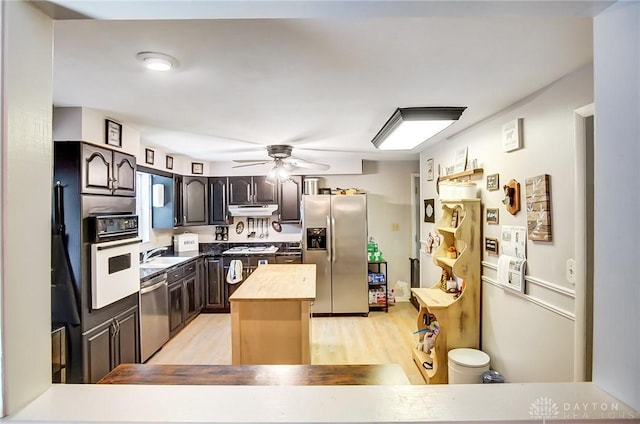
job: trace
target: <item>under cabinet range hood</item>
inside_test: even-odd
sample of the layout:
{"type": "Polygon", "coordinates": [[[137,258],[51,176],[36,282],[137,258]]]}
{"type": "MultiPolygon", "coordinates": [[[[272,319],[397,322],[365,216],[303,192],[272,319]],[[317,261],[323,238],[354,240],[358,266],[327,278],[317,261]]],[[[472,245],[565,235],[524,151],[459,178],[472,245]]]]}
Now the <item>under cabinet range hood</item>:
{"type": "Polygon", "coordinates": [[[276,204],[269,204],[265,205],[231,205],[228,207],[228,211],[231,216],[261,217],[270,216],[277,211],[278,207],[276,204]]]}

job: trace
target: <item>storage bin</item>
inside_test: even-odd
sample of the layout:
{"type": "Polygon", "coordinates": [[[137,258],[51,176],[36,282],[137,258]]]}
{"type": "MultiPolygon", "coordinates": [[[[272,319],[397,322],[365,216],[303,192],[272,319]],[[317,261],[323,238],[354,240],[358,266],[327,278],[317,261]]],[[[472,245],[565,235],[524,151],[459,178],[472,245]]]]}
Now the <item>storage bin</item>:
{"type": "Polygon", "coordinates": [[[177,253],[191,251],[199,251],[199,243],[198,234],[190,233],[182,233],[174,236],[174,252],[177,253]]]}
{"type": "Polygon", "coordinates": [[[449,384],[471,384],[482,383],[482,376],[484,372],[489,370],[490,358],[486,353],[479,350],[467,348],[452,349],[448,353],[448,380],[449,384]]]}

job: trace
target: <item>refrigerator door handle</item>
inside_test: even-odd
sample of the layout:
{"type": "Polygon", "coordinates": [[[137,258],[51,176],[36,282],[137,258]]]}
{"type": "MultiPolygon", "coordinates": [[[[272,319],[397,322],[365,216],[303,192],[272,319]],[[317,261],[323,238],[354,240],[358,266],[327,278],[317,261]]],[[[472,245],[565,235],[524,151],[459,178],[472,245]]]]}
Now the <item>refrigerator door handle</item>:
{"type": "Polygon", "coordinates": [[[332,215],[331,220],[331,261],[335,263],[335,252],[336,248],[335,233],[335,219],[332,215]]]}
{"type": "MultiPolygon", "coordinates": [[[[333,235],[332,233],[332,229],[330,225],[330,218],[327,214],[326,219],[326,229],[327,227],[329,233],[327,236],[331,239],[333,235]]],[[[327,247],[327,261],[331,262],[332,260],[332,247],[330,243],[327,247]]]]}

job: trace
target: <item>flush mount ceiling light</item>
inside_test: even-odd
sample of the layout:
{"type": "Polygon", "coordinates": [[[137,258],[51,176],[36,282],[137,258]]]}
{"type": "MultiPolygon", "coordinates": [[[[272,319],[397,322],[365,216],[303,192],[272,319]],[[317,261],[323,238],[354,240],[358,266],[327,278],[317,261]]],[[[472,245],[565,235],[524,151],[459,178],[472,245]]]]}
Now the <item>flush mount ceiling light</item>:
{"type": "Polygon", "coordinates": [[[144,66],[151,70],[158,71],[167,71],[177,66],[178,62],[174,57],[162,53],[154,52],[141,52],[136,55],[137,59],[144,64],[144,66]]]}
{"type": "Polygon", "coordinates": [[[398,108],[375,136],[372,141],[375,147],[381,150],[410,150],[443,130],[459,119],[466,107],[413,107],[411,108],[398,108]]]}

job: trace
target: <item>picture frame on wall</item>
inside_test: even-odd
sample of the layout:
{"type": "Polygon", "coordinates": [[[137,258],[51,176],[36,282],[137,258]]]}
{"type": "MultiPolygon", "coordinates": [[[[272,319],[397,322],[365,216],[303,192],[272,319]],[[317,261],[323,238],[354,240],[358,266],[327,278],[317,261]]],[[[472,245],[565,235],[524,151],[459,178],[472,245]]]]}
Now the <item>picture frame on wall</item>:
{"type": "Polygon", "coordinates": [[[456,173],[464,172],[466,168],[468,151],[468,147],[463,147],[465,148],[458,149],[456,152],[455,156],[455,160],[453,172],[456,173]]]}
{"type": "Polygon", "coordinates": [[[147,148],[145,150],[145,163],[148,164],[153,165],[154,163],[154,150],[147,148]]]}
{"type": "Polygon", "coordinates": [[[490,254],[495,255],[499,255],[499,243],[498,239],[494,238],[485,237],[485,250],[490,254]]]}
{"type": "Polygon", "coordinates": [[[434,160],[433,158],[429,158],[426,162],[426,175],[427,181],[433,181],[434,177],[434,160]]]}
{"type": "Polygon", "coordinates": [[[172,170],[173,168],[173,162],[174,160],[172,156],[168,156],[167,154],[166,159],[166,164],[165,164],[167,169],[172,170]]]}
{"type": "Polygon", "coordinates": [[[116,122],[109,119],[105,119],[105,144],[118,147],[122,147],[122,124],[116,122]]]}
{"type": "Polygon", "coordinates": [[[495,225],[499,224],[499,209],[497,208],[487,208],[486,211],[486,220],[487,224],[491,225],[495,225]]]}
{"type": "Polygon", "coordinates": [[[487,190],[490,191],[494,191],[499,190],[499,174],[490,174],[492,175],[487,175],[486,184],[487,190]]]}
{"type": "Polygon", "coordinates": [[[518,118],[504,124],[502,128],[502,146],[504,152],[510,152],[522,148],[522,143],[523,139],[522,134],[522,118],[518,118]]]}
{"type": "Polygon", "coordinates": [[[203,174],[203,163],[192,162],[192,174],[200,175],[203,174]]]}
{"type": "Polygon", "coordinates": [[[430,223],[434,223],[435,221],[435,206],[434,199],[425,199],[424,202],[424,222],[430,223]]]}

